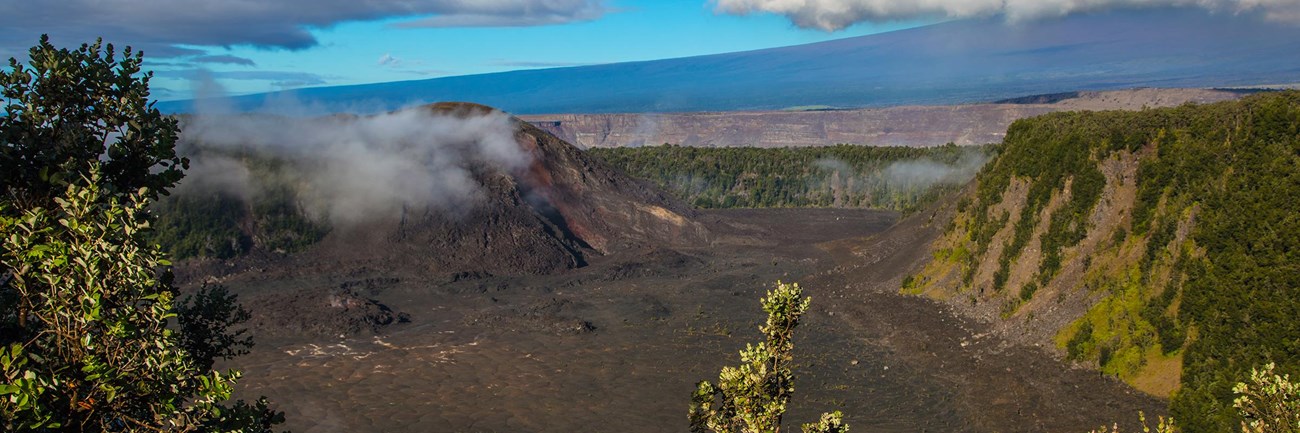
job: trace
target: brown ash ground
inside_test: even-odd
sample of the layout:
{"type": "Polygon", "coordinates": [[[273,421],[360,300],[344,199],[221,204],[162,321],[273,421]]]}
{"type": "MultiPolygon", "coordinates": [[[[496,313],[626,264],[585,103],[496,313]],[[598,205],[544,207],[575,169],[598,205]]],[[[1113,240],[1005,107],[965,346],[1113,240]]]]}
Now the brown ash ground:
{"type": "MultiPolygon", "coordinates": [[[[1141,394],[1093,371],[1063,363],[1041,348],[1019,346],[989,335],[987,325],[964,319],[938,303],[897,294],[898,281],[917,264],[943,215],[916,215],[897,224],[897,214],[862,210],[801,209],[713,211],[698,216],[716,238],[710,246],[615,249],[577,269],[545,275],[513,275],[488,272],[439,273],[356,262],[301,263],[307,268],[285,269],[273,261],[234,264],[220,279],[261,317],[286,316],[300,323],[380,324],[379,306],[408,318],[371,326],[326,326],[322,332],[273,332],[259,325],[254,352],[221,366],[243,369],[238,397],[268,396],[286,412],[293,431],[448,432],[606,431],[685,432],[687,402],[697,380],[714,380],[721,366],[737,364],[737,350],[758,338],[757,326],[764,316],[757,299],[777,280],[800,282],[813,299],[812,310],[796,333],[796,388],[786,428],[812,420],[821,411],[842,410],[855,430],[889,432],[1083,431],[1114,422],[1131,423],[1140,409],[1152,417],[1164,413],[1164,402],[1141,394]],[[298,293],[323,305],[310,308],[274,300],[298,293]],[[330,295],[347,293],[353,309],[334,308],[330,295]]],[[[197,272],[185,278],[192,285],[205,279],[197,272]]]]}

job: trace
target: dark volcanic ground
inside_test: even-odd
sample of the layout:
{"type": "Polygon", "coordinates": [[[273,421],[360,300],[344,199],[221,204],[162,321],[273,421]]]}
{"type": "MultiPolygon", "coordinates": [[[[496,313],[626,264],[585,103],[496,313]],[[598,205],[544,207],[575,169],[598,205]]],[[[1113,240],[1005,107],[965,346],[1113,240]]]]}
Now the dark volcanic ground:
{"type": "Polygon", "coordinates": [[[288,428],[298,432],[530,432],[534,431],[685,432],[688,397],[699,379],[715,380],[721,366],[738,363],[737,350],[758,338],[759,298],[777,279],[800,282],[813,299],[812,310],[796,333],[796,392],[786,419],[790,429],[823,411],[842,410],[855,431],[888,432],[1080,432],[1117,421],[1131,423],[1140,409],[1153,417],[1164,413],[1164,401],[1142,395],[1096,372],[1063,364],[1041,349],[1011,345],[986,334],[986,326],[959,318],[938,303],[895,294],[902,275],[914,269],[934,234],[927,215],[910,218],[887,232],[897,215],[877,211],[797,209],[712,212],[703,217],[719,238],[708,249],[632,251],[592,259],[587,267],[551,276],[515,277],[483,274],[425,275],[366,267],[330,267],[308,274],[245,262],[231,269],[247,269],[221,279],[254,311],[258,344],[253,353],[222,366],[243,369],[240,397],[268,396],[288,415],[288,428]]]}

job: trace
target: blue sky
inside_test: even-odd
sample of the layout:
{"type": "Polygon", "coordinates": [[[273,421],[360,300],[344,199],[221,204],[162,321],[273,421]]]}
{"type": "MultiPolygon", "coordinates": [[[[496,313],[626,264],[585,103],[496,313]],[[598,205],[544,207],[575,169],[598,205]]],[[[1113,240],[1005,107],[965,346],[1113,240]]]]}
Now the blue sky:
{"type": "MultiPolygon", "coordinates": [[[[383,82],[534,68],[660,59],[776,47],[851,37],[970,17],[1004,16],[1007,21],[1031,20],[1113,8],[1148,8],[1187,5],[1188,0],[1043,0],[1021,1],[989,0],[563,0],[61,0],[36,1],[0,0],[0,57],[22,57],[41,34],[49,34],[56,45],[74,46],[101,36],[119,46],[130,45],[147,52],[147,66],[157,73],[152,85],[159,100],[191,98],[196,82],[216,82],[231,95],[304,87],[383,82]]],[[[1194,5],[1227,13],[1258,12],[1273,20],[1300,22],[1300,0],[1197,0],[1194,5]]]]}
{"type": "MultiPolygon", "coordinates": [[[[154,22],[176,20],[178,29],[161,26],[154,31],[145,23],[89,29],[75,14],[93,15],[94,0],[69,0],[63,12],[30,1],[31,7],[18,4],[0,5],[0,56],[21,58],[41,33],[49,33],[56,45],[72,46],[101,35],[109,42],[145,49],[147,66],[157,74],[151,84],[159,100],[191,98],[199,78],[211,78],[229,94],[254,93],[300,87],[398,81],[512,70],[657,59],[719,53],[807,43],[917,26],[934,20],[901,20],[885,23],[862,23],[834,32],[799,27],[778,14],[735,15],[717,12],[716,5],[704,0],[484,0],[479,3],[554,3],[578,5],[557,14],[560,18],[484,25],[458,24],[410,27],[411,20],[440,15],[388,13],[388,17],[365,17],[365,11],[349,11],[321,19],[324,24],[292,22],[307,35],[283,32],[259,38],[259,27],[280,31],[285,22],[261,22],[245,17],[209,12],[213,18],[174,17],[187,11],[151,11],[149,1],[110,0],[105,8],[134,9],[154,22]],[[593,6],[600,9],[592,14],[579,8],[593,6]],[[64,23],[49,18],[69,15],[64,23]]],[[[323,2],[304,2],[304,7],[330,7],[323,2]]],[[[453,0],[427,0],[431,3],[457,3],[453,0]]]]}
{"type": "MultiPolygon", "coordinates": [[[[923,21],[858,25],[836,32],[798,28],[780,16],[768,15],[735,16],[715,13],[711,6],[698,0],[625,0],[610,3],[612,11],[596,20],[527,27],[479,27],[395,28],[400,19],[342,23],[328,28],[311,30],[321,45],[297,51],[246,46],[206,48],[210,54],[233,56],[253,61],[253,65],[207,64],[223,87],[232,94],[276,90],[288,87],[400,81],[511,70],[672,58],[800,44],[861,35],[921,25],[923,21]],[[223,72],[264,71],[311,74],[298,77],[286,73],[283,81],[270,74],[260,79],[222,79],[223,72]]],[[[191,86],[188,68],[169,68],[167,59],[158,59],[161,69],[153,84],[186,94],[191,86]],[[183,71],[175,75],[167,70],[183,71]]]]}

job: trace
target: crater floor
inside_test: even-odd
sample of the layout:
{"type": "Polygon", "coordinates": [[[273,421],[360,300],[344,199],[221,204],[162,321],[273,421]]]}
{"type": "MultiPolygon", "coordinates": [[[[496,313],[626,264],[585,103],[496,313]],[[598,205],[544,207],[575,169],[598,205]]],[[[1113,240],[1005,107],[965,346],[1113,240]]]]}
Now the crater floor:
{"type": "MultiPolygon", "coordinates": [[[[686,432],[688,398],[697,380],[715,380],[720,367],[738,363],[737,350],[759,338],[760,296],[778,280],[799,282],[813,299],[811,310],[796,334],[796,389],[786,421],[791,430],[824,411],[842,410],[855,431],[904,432],[1086,431],[1106,423],[1132,424],[1141,409],[1150,417],[1164,414],[1165,401],[1148,397],[1094,371],[1063,364],[1044,349],[1011,344],[988,334],[986,325],[958,317],[946,307],[926,299],[895,294],[901,277],[916,268],[936,230],[924,214],[899,222],[895,213],[858,210],[799,209],[713,211],[702,217],[718,236],[711,248],[631,251],[591,259],[589,266],[552,276],[422,275],[418,271],[344,266],[308,273],[265,266],[227,276],[221,281],[260,315],[304,314],[281,303],[257,301],[282,292],[318,293],[322,302],[343,289],[372,312],[380,305],[391,307],[406,319],[383,327],[353,329],[303,326],[318,332],[287,332],[267,326],[255,329],[257,344],[252,353],[219,366],[243,369],[237,397],[249,400],[265,394],[287,415],[287,429],[306,432],[513,432],[555,431],[686,432]]],[[[310,310],[316,314],[347,313],[343,307],[357,302],[310,310]]],[[[338,322],[338,317],[298,317],[299,322],[338,322]]]]}

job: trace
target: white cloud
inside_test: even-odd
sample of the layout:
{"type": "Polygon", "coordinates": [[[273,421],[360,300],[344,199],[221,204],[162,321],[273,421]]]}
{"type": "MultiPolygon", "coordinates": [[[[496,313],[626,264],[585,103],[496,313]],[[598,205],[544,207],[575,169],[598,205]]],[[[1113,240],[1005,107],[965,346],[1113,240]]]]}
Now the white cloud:
{"type": "Polygon", "coordinates": [[[385,53],[378,59],[377,64],[381,66],[385,66],[396,67],[402,63],[402,59],[393,56],[389,53],[385,53]]]}
{"type": "Polygon", "coordinates": [[[1300,21],[1300,0],[712,0],[719,12],[738,15],[757,13],[771,13],[785,16],[798,27],[835,31],[860,22],[882,22],[919,19],[944,19],[1001,16],[1011,22],[1063,16],[1075,13],[1122,8],[1195,7],[1230,13],[1260,12],[1270,19],[1284,21],[1300,21]]]}

